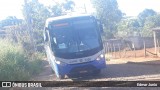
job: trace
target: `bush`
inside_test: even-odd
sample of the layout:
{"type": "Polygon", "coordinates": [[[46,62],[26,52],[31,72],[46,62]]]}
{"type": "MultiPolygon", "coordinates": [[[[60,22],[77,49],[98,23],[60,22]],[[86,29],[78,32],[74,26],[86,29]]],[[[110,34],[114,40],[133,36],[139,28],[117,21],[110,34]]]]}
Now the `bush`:
{"type": "Polygon", "coordinates": [[[16,44],[15,45],[7,40],[0,40],[0,69],[0,81],[16,80],[20,81],[21,80],[28,80],[31,76],[31,75],[39,73],[42,67],[40,58],[36,56],[30,60],[29,56],[23,52],[23,48],[16,44]]]}

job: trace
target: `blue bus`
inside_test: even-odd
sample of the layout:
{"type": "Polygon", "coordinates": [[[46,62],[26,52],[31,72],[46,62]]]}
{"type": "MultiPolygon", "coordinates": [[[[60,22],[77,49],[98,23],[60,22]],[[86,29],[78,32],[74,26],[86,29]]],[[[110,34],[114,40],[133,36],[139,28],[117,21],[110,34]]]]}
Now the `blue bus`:
{"type": "Polygon", "coordinates": [[[80,15],[78,16],[61,16],[47,19],[46,22],[45,26],[44,35],[45,49],[49,63],[54,71],[57,77],[61,79],[64,79],[66,75],[68,76],[72,76],[87,73],[93,73],[98,74],[102,71],[100,70],[106,67],[105,57],[104,54],[103,45],[101,37],[101,33],[103,30],[102,26],[99,22],[94,16],[90,15],[80,15]]]}

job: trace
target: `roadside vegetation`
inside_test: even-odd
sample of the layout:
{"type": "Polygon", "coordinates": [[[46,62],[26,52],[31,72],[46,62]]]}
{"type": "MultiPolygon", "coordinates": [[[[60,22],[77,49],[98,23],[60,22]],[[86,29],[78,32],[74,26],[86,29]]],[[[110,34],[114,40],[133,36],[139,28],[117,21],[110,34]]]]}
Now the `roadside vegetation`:
{"type": "Polygon", "coordinates": [[[118,5],[117,0],[91,0],[91,2],[96,10],[95,16],[96,14],[97,18],[101,20],[104,25],[105,39],[122,38],[126,38],[132,36],[152,37],[153,35],[152,29],[155,28],[160,27],[160,13],[155,11],[152,9],[145,9],[136,16],[126,16],[118,7],[118,5]]]}
{"type": "Polygon", "coordinates": [[[0,81],[15,81],[30,80],[32,76],[33,77],[39,74],[43,69],[43,60],[45,57],[45,52],[43,46],[43,32],[45,21],[48,18],[54,16],[58,16],[62,15],[66,13],[65,11],[72,11],[73,8],[70,6],[75,4],[71,1],[68,1],[64,3],[60,4],[54,4],[53,6],[47,7],[42,4],[37,0],[24,0],[23,8],[22,12],[24,17],[24,20],[16,18],[15,16],[8,16],[5,20],[1,20],[0,23],[0,81]]]}
{"type": "Polygon", "coordinates": [[[1,42],[0,47],[0,79],[1,81],[16,80],[29,80],[29,78],[33,75],[38,74],[42,69],[42,65],[41,61],[42,57],[41,58],[40,54],[37,54],[32,58],[25,53],[23,49],[20,45],[11,43],[9,40],[4,39],[0,39],[0,44],[1,42]]]}

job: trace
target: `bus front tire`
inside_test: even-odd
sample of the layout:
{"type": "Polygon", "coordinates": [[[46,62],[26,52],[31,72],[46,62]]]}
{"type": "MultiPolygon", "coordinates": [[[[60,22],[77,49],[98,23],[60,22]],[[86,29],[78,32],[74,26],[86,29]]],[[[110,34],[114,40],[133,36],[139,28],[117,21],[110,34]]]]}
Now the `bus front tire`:
{"type": "Polygon", "coordinates": [[[59,79],[65,79],[65,75],[59,75],[59,79]]]}

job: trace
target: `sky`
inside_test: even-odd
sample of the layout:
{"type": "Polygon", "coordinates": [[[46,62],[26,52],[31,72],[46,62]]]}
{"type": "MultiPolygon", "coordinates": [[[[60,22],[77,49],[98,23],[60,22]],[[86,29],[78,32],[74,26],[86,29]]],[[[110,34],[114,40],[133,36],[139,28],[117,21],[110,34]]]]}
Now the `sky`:
{"type": "MultiPolygon", "coordinates": [[[[120,10],[124,13],[126,13],[126,16],[136,16],[146,8],[156,10],[154,11],[160,12],[160,0],[117,0],[119,7],[120,10]]],[[[4,19],[8,16],[16,16],[18,18],[23,18],[22,11],[23,0],[0,0],[0,12],[1,10],[0,16],[0,20],[4,19]]],[[[87,9],[87,11],[88,11],[92,12],[93,10],[94,9],[90,6],[92,6],[89,1],[90,0],[73,0],[75,1],[77,6],[79,7],[83,7],[85,2],[85,5],[87,9]]],[[[44,5],[49,5],[51,0],[40,0],[40,2],[46,4],[44,5]]],[[[61,0],[56,0],[59,1],[61,0]]],[[[81,11],[80,9],[79,11],[81,11]]]]}
{"type": "Polygon", "coordinates": [[[156,10],[154,11],[160,12],[160,0],[117,0],[119,7],[120,10],[122,10],[122,12],[126,13],[127,16],[136,16],[146,8],[156,10]]]}

